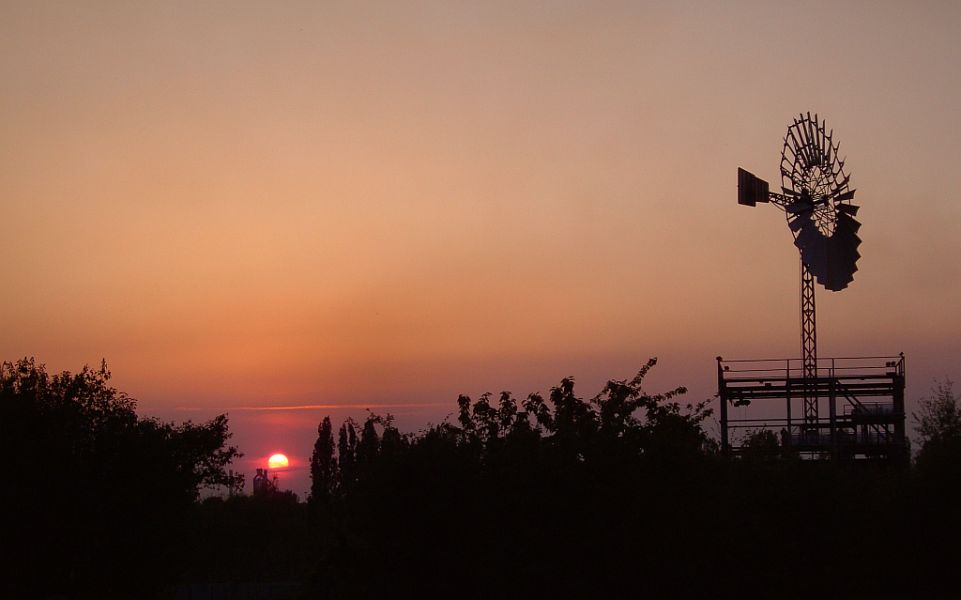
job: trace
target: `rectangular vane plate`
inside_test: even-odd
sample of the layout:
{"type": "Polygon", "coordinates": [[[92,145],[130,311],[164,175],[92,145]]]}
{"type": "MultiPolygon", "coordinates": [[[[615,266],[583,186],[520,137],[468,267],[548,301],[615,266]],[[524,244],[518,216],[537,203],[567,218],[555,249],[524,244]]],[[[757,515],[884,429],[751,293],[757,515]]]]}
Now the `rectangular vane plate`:
{"type": "Polygon", "coordinates": [[[742,205],[751,206],[756,206],[756,202],[769,202],[769,186],[767,182],[758,178],[749,172],[741,168],[738,168],[738,203],[742,205]]]}

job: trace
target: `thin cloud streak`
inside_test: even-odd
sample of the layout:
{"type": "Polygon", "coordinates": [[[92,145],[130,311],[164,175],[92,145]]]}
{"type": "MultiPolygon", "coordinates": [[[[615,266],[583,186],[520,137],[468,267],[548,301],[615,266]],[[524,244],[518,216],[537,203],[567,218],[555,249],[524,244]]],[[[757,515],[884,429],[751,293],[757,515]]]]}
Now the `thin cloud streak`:
{"type": "Polygon", "coordinates": [[[206,411],[250,411],[254,412],[273,411],[301,411],[346,409],[351,410],[362,409],[407,408],[432,408],[449,405],[451,403],[431,402],[429,403],[400,403],[380,404],[358,403],[334,404],[315,404],[272,406],[251,406],[213,407],[177,406],[174,410],[195,412],[206,411]]]}

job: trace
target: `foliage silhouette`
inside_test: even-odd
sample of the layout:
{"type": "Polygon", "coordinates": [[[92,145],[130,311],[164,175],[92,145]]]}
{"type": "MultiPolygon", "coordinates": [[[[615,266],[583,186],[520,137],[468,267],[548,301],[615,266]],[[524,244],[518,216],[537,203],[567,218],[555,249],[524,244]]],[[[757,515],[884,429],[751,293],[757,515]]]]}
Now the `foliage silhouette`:
{"type": "Polygon", "coordinates": [[[941,572],[956,572],[958,554],[957,550],[958,538],[961,531],[961,407],[950,380],[936,381],[929,395],[919,400],[919,410],[913,414],[920,444],[916,460],[918,484],[926,501],[924,515],[919,515],[927,544],[946,549],[943,553],[931,557],[931,566],[941,572]]]}
{"type": "Polygon", "coordinates": [[[337,463],[334,454],[335,449],[332,425],[329,417],[325,417],[318,427],[318,437],[311,458],[311,491],[310,500],[316,502],[327,502],[336,491],[337,475],[337,463]]]}
{"type": "Polygon", "coordinates": [[[961,532],[961,498],[954,478],[957,400],[949,386],[938,387],[916,415],[923,443],[915,469],[864,461],[857,464],[806,461],[785,450],[775,435],[758,434],[741,460],[723,457],[703,428],[712,411],[706,402],[681,404],[684,387],[653,395],[641,389],[653,359],[634,378],[609,381],[595,397],[578,396],[573,378],[565,378],[547,394],[459,396],[453,419],[402,435],[391,416],[370,415],[360,424],[349,419],[336,429],[328,417],[321,421],[311,461],[312,488],[309,504],[289,492],[197,500],[202,485],[230,483],[226,466],[235,456],[224,415],[204,424],[174,425],[136,416],[134,400],[110,387],[107,368],[48,376],[43,366],[26,359],[0,369],[0,438],[11,482],[0,495],[8,521],[5,542],[20,551],[6,554],[5,590],[9,598],[61,594],[70,597],[196,597],[195,590],[220,590],[218,597],[310,598],[428,595],[474,598],[532,596],[759,596],[948,597],[956,594],[956,542],[961,532]]]}
{"type": "Polygon", "coordinates": [[[225,414],[205,423],[176,425],[136,416],[134,400],[109,385],[110,374],[104,363],[98,371],[85,367],[77,374],[66,372],[51,376],[33,358],[0,365],[0,451],[7,459],[6,474],[11,485],[4,486],[3,514],[7,516],[7,540],[23,550],[7,554],[5,581],[24,590],[97,591],[105,595],[119,589],[147,594],[158,582],[155,576],[159,564],[172,570],[180,567],[172,550],[202,486],[235,484],[225,467],[240,453],[226,442],[230,437],[225,414]]]}
{"type": "MultiPolygon", "coordinates": [[[[611,380],[599,394],[586,400],[576,395],[574,378],[566,378],[549,392],[548,400],[531,393],[520,406],[510,392],[482,395],[476,400],[460,395],[456,423],[435,424],[416,436],[400,436],[392,426],[392,419],[368,416],[355,449],[349,443],[352,421],[341,427],[341,447],[352,466],[345,476],[342,458],[340,479],[352,483],[339,489],[339,545],[320,566],[319,581],[344,581],[341,593],[373,594],[361,574],[374,570],[393,582],[402,593],[429,589],[435,593],[535,593],[552,589],[590,593],[599,582],[574,576],[587,565],[611,571],[632,570],[635,558],[624,552],[636,542],[609,544],[610,533],[625,525],[619,520],[629,514],[638,533],[655,525],[627,508],[653,480],[682,489],[697,484],[692,475],[716,461],[715,448],[701,426],[711,413],[705,402],[683,406],[676,399],[687,391],[681,387],[656,396],[644,392],[640,384],[656,362],[652,359],[632,380],[611,380]],[[542,576],[525,577],[524,564],[532,567],[542,576]],[[590,547],[595,556],[583,554],[590,547]]],[[[690,498],[676,497],[667,510],[695,510],[690,498]]],[[[678,491],[662,486],[654,492],[665,497],[678,491]]],[[[668,553],[653,560],[667,563],[668,553]]]]}
{"type": "Polygon", "coordinates": [[[919,410],[912,415],[914,419],[921,446],[917,460],[920,465],[926,465],[934,463],[950,463],[961,464],[961,408],[958,397],[953,393],[953,382],[947,380],[936,383],[929,396],[919,400],[919,410]]]}

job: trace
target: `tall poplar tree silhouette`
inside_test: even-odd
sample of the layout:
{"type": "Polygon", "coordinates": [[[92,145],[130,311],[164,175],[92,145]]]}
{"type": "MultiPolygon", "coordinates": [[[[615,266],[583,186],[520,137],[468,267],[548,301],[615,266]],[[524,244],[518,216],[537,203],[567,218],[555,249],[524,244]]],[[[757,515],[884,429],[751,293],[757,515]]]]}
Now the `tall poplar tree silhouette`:
{"type": "Polygon", "coordinates": [[[337,480],[337,462],[334,454],[335,446],[330,418],[326,416],[318,427],[318,435],[311,458],[311,494],[310,498],[312,502],[326,502],[335,492],[337,480]]]}

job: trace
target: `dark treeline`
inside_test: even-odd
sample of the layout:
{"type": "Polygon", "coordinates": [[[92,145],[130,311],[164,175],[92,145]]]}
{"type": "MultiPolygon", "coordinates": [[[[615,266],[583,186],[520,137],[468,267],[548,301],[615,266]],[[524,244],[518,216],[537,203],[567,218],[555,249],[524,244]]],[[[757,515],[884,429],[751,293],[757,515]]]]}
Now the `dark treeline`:
{"type": "Polygon", "coordinates": [[[32,361],[4,365],[0,402],[3,448],[14,463],[15,480],[3,499],[19,552],[6,581],[28,591],[80,595],[181,596],[203,584],[272,583],[272,597],[452,596],[456,597],[577,596],[683,596],[891,597],[956,595],[961,519],[961,421],[950,385],[936,389],[918,416],[921,452],[912,467],[804,461],[777,446],[777,439],[760,433],[742,459],[723,458],[704,427],[712,413],[708,403],[681,404],[684,388],[648,395],[641,385],[654,360],[630,380],[609,382],[596,397],[577,397],[573,379],[565,379],[547,395],[459,397],[453,417],[417,433],[400,433],[390,416],[369,415],[363,423],[321,421],[311,463],[312,490],[306,503],[285,492],[197,501],[201,486],[229,484],[226,466],[238,452],[229,445],[225,416],[204,424],[170,425],[135,416],[131,400],[106,385],[106,369],[50,378],[32,361]]]}

